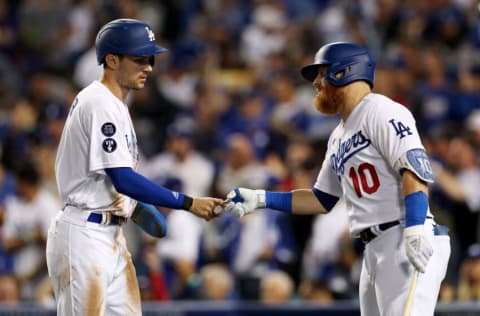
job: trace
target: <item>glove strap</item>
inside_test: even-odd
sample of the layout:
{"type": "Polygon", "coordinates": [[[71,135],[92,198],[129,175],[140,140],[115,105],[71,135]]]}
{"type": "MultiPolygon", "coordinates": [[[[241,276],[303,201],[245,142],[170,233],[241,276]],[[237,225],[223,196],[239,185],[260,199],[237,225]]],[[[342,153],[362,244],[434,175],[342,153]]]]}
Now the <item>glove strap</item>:
{"type": "Polygon", "coordinates": [[[415,235],[419,235],[423,234],[424,230],[424,226],[422,225],[418,225],[414,226],[406,227],[404,230],[404,236],[407,237],[415,235]]]}
{"type": "Polygon", "coordinates": [[[257,199],[257,208],[266,208],[266,191],[264,190],[255,190],[255,192],[257,199]]]}

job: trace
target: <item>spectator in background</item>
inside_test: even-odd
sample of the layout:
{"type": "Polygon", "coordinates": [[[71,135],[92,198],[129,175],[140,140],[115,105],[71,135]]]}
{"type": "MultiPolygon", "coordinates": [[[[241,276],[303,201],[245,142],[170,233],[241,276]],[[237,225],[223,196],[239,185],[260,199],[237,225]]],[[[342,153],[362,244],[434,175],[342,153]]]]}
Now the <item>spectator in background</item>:
{"type": "Polygon", "coordinates": [[[39,115],[39,119],[40,123],[39,130],[37,133],[39,137],[41,142],[49,143],[56,147],[60,141],[61,136],[63,129],[68,113],[68,108],[62,104],[54,102],[47,104],[45,108],[43,108],[39,115]]]}
{"type": "Polygon", "coordinates": [[[196,268],[203,229],[202,223],[197,220],[192,214],[185,212],[170,212],[167,217],[168,229],[167,235],[160,241],[156,244],[157,254],[161,259],[163,263],[168,290],[172,299],[187,299],[191,298],[195,286],[196,276],[196,268]],[[184,229],[188,226],[188,230],[184,229]]]}
{"type": "Polygon", "coordinates": [[[203,299],[211,300],[216,301],[221,301],[228,300],[234,297],[234,279],[231,273],[225,265],[221,264],[209,264],[202,267],[199,272],[201,285],[200,288],[200,294],[203,299]]]}
{"type": "Polygon", "coordinates": [[[197,88],[196,98],[194,104],[194,115],[197,127],[195,135],[195,142],[198,149],[201,152],[209,158],[216,162],[222,163],[224,159],[222,149],[220,145],[224,140],[219,138],[218,131],[219,121],[223,113],[227,111],[232,101],[232,94],[220,87],[214,86],[204,85],[197,88]]]}
{"type": "Polygon", "coordinates": [[[285,74],[283,75],[277,75],[270,78],[269,89],[274,101],[271,118],[271,129],[283,137],[282,142],[275,148],[285,148],[288,141],[298,140],[303,138],[309,126],[309,109],[312,106],[305,107],[306,104],[299,102],[296,97],[296,91],[293,79],[285,74]]]}
{"type": "Polygon", "coordinates": [[[314,281],[304,280],[300,285],[298,290],[300,298],[311,303],[322,306],[326,306],[330,305],[334,303],[334,298],[333,294],[326,283],[321,281],[314,281]]]}
{"type": "MultiPolygon", "coordinates": [[[[311,142],[303,141],[295,141],[288,143],[286,150],[286,155],[283,161],[279,156],[270,155],[265,162],[268,168],[274,171],[275,175],[281,179],[278,187],[282,190],[291,190],[311,185],[315,181],[316,171],[318,167],[317,162],[314,158],[314,149],[311,142]]],[[[293,215],[289,220],[295,240],[297,255],[292,263],[292,267],[291,276],[293,277],[295,284],[298,284],[302,278],[303,271],[302,262],[302,256],[308,239],[310,239],[312,232],[312,224],[314,221],[314,215],[300,216],[293,215]]]]}
{"type": "MultiPolygon", "coordinates": [[[[193,141],[195,130],[194,122],[189,117],[183,117],[171,124],[167,129],[167,151],[152,157],[145,165],[144,173],[158,183],[164,183],[166,179],[176,179],[181,188],[175,188],[176,191],[180,190],[192,196],[201,196],[208,195],[213,182],[214,174],[213,164],[196,151],[193,141]]],[[[167,280],[172,298],[188,298],[191,294],[190,283],[195,277],[201,239],[206,223],[189,212],[170,212],[167,219],[169,229],[165,238],[157,243],[158,254],[171,269],[167,269],[167,280]],[[188,227],[187,232],[184,227],[188,227]]]]}
{"type": "Polygon", "coordinates": [[[282,51],[285,47],[287,40],[286,32],[288,25],[288,18],[281,2],[277,2],[263,3],[259,2],[253,9],[252,14],[253,19],[251,24],[247,25],[241,35],[241,45],[242,56],[247,64],[261,69],[266,60],[270,54],[282,51]]]}
{"type": "Polygon", "coordinates": [[[452,108],[449,115],[455,126],[461,127],[472,112],[476,109],[480,109],[480,66],[474,66],[467,69],[459,69],[458,74],[458,90],[453,97],[452,108]]]}
{"type": "Polygon", "coordinates": [[[289,275],[282,271],[278,270],[276,271],[271,271],[267,273],[261,278],[260,285],[260,300],[263,304],[270,305],[278,305],[288,303],[293,297],[295,288],[293,281],[289,275]]]}
{"type": "Polygon", "coordinates": [[[448,170],[438,175],[441,179],[439,183],[450,198],[456,202],[453,208],[455,224],[460,244],[460,253],[466,253],[468,246],[479,241],[478,236],[479,229],[478,216],[480,209],[480,196],[478,193],[478,187],[480,187],[480,172],[475,151],[470,142],[464,137],[455,137],[450,141],[448,161],[448,166],[453,171],[454,179],[450,181],[451,185],[448,185],[443,179],[448,170]]]}
{"type": "Polygon", "coordinates": [[[450,234],[456,246],[452,248],[452,257],[448,268],[447,281],[455,285],[458,281],[458,270],[469,246],[473,243],[478,242],[480,225],[478,221],[478,209],[480,208],[477,188],[480,184],[480,170],[477,164],[477,157],[474,148],[467,137],[455,135],[448,135],[444,133],[433,138],[431,149],[435,159],[432,165],[436,175],[436,181],[431,189],[432,209],[448,220],[451,224],[452,229],[450,234]]]}
{"type": "Polygon", "coordinates": [[[4,250],[3,243],[3,232],[2,234],[4,223],[6,210],[5,207],[6,200],[11,196],[15,194],[15,181],[14,177],[11,172],[7,170],[1,163],[0,166],[0,273],[13,273],[13,259],[12,255],[4,250]]]}
{"type": "Polygon", "coordinates": [[[473,244],[468,248],[467,257],[461,264],[460,273],[460,280],[458,286],[458,299],[461,301],[480,301],[480,244],[473,244]]]}
{"type": "Polygon", "coordinates": [[[237,282],[239,296],[243,299],[259,299],[260,282],[263,276],[271,270],[281,270],[287,272],[291,272],[292,264],[296,256],[294,240],[292,238],[291,226],[288,217],[272,210],[256,213],[250,218],[241,219],[242,226],[239,238],[239,242],[233,265],[233,269],[237,282]],[[263,236],[259,240],[258,236],[263,236]]]}
{"type": "Polygon", "coordinates": [[[156,250],[156,246],[157,240],[149,235],[143,234],[143,242],[140,253],[135,261],[135,265],[137,274],[141,297],[142,301],[167,301],[170,299],[164,273],[162,260],[156,250]]]}
{"type": "Polygon", "coordinates": [[[159,73],[156,79],[158,93],[176,108],[176,111],[185,114],[191,114],[195,96],[195,90],[199,81],[198,75],[192,71],[194,57],[187,51],[183,52],[174,49],[167,66],[166,71],[159,72],[159,73]]]}
{"type": "Polygon", "coordinates": [[[150,158],[145,163],[144,171],[147,176],[159,182],[166,178],[178,178],[181,182],[186,193],[195,196],[202,196],[208,194],[212,185],[214,174],[214,168],[212,163],[196,150],[194,140],[196,126],[194,122],[190,117],[180,117],[167,127],[167,138],[166,151],[157,154],[150,158]]]}
{"type": "Polygon", "coordinates": [[[15,47],[18,39],[17,19],[15,17],[12,13],[13,11],[10,5],[11,1],[7,0],[0,0],[0,52],[3,52],[10,56],[13,56],[15,47]]]}
{"type": "Polygon", "coordinates": [[[424,62],[424,73],[425,79],[419,84],[419,92],[421,96],[420,105],[421,118],[419,123],[419,127],[423,133],[430,134],[437,134],[443,130],[448,128],[450,121],[449,115],[452,107],[452,99],[450,82],[447,80],[445,64],[439,52],[432,49],[428,49],[422,52],[421,57],[424,62]]]}
{"type": "Polygon", "coordinates": [[[255,158],[263,159],[272,141],[270,130],[271,104],[267,97],[257,91],[244,91],[234,100],[234,104],[224,113],[220,119],[218,129],[218,136],[222,140],[221,144],[227,148],[229,137],[235,134],[242,134],[247,137],[253,146],[255,158]]]}
{"type": "Polygon", "coordinates": [[[480,109],[475,109],[477,110],[472,111],[465,121],[466,125],[467,132],[467,136],[469,140],[473,146],[475,150],[477,161],[480,161],[480,109]]]}
{"type": "Polygon", "coordinates": [[[263,185],[271,186],[271,183],[276,181],[270,170],[266,167],[257,159],[253,145],[248,137],[242,134],[238,133],[230,136],[227,140],[227,148],[226,161],[220,168],[216,185],[217,192],[221,195],[228,193],[236,184],[249,185],[252,187],[260,187],[263,185]]]}
{"type": "Polygon", "coordinates": [[[66,43],[71,32],[70,26],[68,22],[68,16],[64,13],[70,11],[70,3],[65,1],[60,2],[51,0],[37,1],[27,0],[20,3],[18,12],[19,20],[19,34],[22,45],[30,51],[35,53],[30,56],[35,67],[40,67],[58,71],[65,71],[69,65],[68,62],[68,53],[66,43]]]}
{"type": "Polygon", "coordinates": [[[20,291],[20,287],[19,282],[15,275],[9,274],[0,274],[0,304],[4,304],[8,306],[15,306],[21,303],[22,299],[20,291]]]}
{"type": "Polygon", "coordinates": [[[17,195],[8,199],[6,203],[6,211],[3,230],[3,245],[5,250],[13,255],[14,261],[14,275],[19,279],[22,299],[33,300],[39,285],[48,279],[45,255],[47,233],[50,222],[62,206],[57,198],[40,186],[41,179],[32,161],[17,161],[15,169],[17,195]]]}
{"type": "Polygon", "coordinates": [[[446,304],[453,303],[457,298],[457,296],[456,287],[449,282],[444,281],[441,286],[440,288],[439,297],[439,302],[446,304]]]}
{"type": "Polygon", "coordinates": [[[20,97],[15,100],[9,113],[9,120],[1,127],[2,155],[2,162],[6,169],[11,170],[13,169],[13,164],[17,159],[17,157],[31,157],[30,153],[32,141],[32,134],[35,130],[37,126],[37,122],[39,113],[34,107],[33,104],[23,97],[20,97]]]}
{"type": "Polygon", "coordinates": [[[348,231],[348,220],[345,203],[342,199],[330,213],[329,216],[323,216],[317,215],[314,220],[312,232],[305,249],[303,253],[303,262],[302,277],[303,281],[315,281],[328,283],[328,270],[334,265],[339,263],[341,253],[341,249],[340,245],[343,234],[348,231]]]}

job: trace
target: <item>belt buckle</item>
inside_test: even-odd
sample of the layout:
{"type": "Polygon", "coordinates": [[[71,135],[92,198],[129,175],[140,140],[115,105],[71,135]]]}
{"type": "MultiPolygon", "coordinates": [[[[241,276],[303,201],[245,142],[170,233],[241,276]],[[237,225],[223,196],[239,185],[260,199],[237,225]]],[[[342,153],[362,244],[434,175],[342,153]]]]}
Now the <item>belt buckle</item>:
{"type": "Polygon", "coordinates": [[[111,222],[111,213],[107,211],[103,211],[105,212],[101,212],[102,216],[102,219],[101,224],[104,225],[109,225],[111,222]]]}

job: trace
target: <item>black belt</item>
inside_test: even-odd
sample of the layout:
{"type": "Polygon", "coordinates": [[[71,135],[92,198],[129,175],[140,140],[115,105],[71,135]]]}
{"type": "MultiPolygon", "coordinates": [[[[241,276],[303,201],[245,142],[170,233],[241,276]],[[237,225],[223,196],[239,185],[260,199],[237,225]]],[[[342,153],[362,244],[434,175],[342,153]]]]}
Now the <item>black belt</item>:
{"type": "MultiPolygon", "coordinates": [[[[124,224],[127,220],[127,218],[115,215],[109,212],[107,215],[107,212],[97,213],[91,212],[88,217],[86,221],[99,224],[110,225],[120,225],[124,224]],[[104,216],[108,217],[104,221],[104,216]]],[[[64,211],[65,207],[69,206],[67,205],[66,205],[60,210],[64,211]]]]}
{"type": "Polygon", "coordinates": [[[108,225],[121,225],[125,223],[127,218],[111,214],[106,215],[108,214],[103,215],[102,213],[92,213],[94,212],[90,213],[87,219],[87,221],[95,223],[101,224],[103,220],[103,216],[107,216],[107,221],[103,224],[108,225]]]}
{"type": "Polygon", "coordinates": [[[379,232],[382,232],[386,230],[399,224],[400,224],[400,220],[397,220],[393,221],[380,224],[374,227],[367,228],[360,232],[360,237],[365,244],[366,244],[372,240],[376,237],[377,237],[379,232]],[[373,232],[377,230],[377,233],[373,232]]]}

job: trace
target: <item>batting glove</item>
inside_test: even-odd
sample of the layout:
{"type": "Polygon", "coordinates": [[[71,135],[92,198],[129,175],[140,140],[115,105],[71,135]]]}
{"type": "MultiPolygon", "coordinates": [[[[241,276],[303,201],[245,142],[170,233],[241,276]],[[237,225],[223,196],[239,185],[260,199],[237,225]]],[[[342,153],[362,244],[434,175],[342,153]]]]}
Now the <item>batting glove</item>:
{"type": "Polygon", "coordinates": [[[236,188],[227,194],[227,199],[229,202],[225,208],[225,211],[229,212],[241,217],[259,208],[266,208],[266,195],[265,190],[254,190],[243,188],[236,188]]]}
{"type": "Polygon", "coordinates": [[[167,232],[167,223],[166,219],[163,214],[158,211],[154,206],[146,203],[138,202],[130,218],[134,222],[144,231],[154,237],[160,238],[165,236],[167,232]]]}
{"type": "Polygon", "coordinates": [[[429,242],[423,233],[424,228],[423,225],[415,225],[404,229],[404,242],[407,256],[409,260],[416,269],[420,272],[424,273],[428,262],[433,253],[433,249],[429,242]]]}

